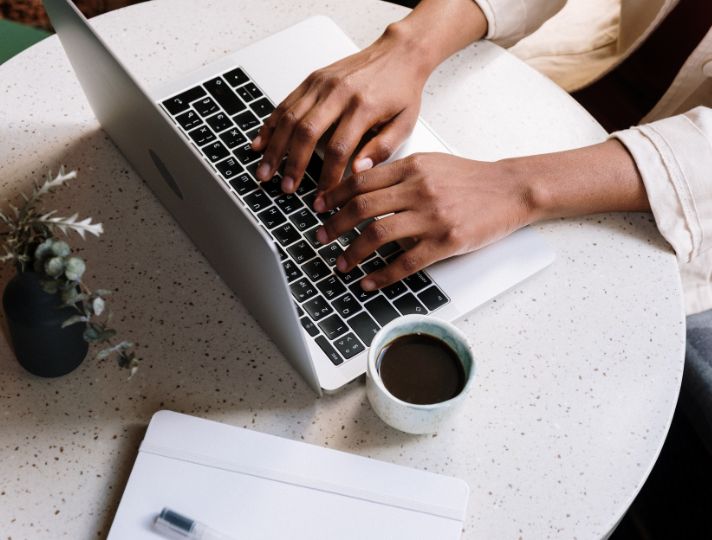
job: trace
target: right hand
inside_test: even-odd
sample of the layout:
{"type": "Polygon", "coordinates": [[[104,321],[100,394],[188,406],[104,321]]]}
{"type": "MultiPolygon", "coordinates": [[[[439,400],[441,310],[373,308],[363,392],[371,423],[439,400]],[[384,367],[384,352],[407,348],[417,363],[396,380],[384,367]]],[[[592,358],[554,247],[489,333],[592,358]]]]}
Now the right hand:
{"type": "Polygon", "coordinates": [[[344,174],[348,162],[364,136],[371,130],[377,133],[353,158],[352,170],[357,173],[368,169],[388,159],[401,145],[413,129],[419,113],[422,91],[430,71],[420,59],[419,48],[403,35],[397,25],[391,25],[377,41],[366,49],[314,72],[281,103],[266,121],[252,144],[254,149],[265,154],[257,171],[258,181],[269,181],[279,167],[283,156],[287,155],[283,173],[282,190],[287,193],[295,192],[318,142],[330,128],[334,129],[325,146],[323,170],[318,181],[320,190],[325,190],[337,184],[344,174]]]}

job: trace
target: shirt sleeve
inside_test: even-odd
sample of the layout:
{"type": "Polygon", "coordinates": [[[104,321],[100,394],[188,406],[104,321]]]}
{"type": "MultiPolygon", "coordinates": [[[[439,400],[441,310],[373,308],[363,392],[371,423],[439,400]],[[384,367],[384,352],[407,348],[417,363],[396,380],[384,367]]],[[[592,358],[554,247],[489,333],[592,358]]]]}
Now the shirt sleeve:
{"type": "Polygon", "coordinates": [[[566,4],[567,0],[474,0],[483,12],[488,22],[488,31],[485,37],[503,47],[510,47],[539,28],[545,22],[559,11],[566,4]]]}
{"type": "Polygon", "coordinates": [[[611,134],[625,145],[633,157],[641,174],[656,223],[661,233],[674,249],[679,260],[686,263],[712,248],[712,109],[700,106],[686,113],[611,134]]]}

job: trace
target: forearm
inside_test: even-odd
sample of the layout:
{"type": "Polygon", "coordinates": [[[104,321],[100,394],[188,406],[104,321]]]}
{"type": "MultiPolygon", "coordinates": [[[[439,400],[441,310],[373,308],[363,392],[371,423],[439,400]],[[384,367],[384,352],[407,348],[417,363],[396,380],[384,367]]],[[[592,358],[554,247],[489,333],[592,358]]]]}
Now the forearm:
{"type": "Polygon", "coordinates": [[[642,179],[633,159],[624,146],[616,140],[610,140],[600,144],[563,152],[503,160],[500,164],[505,174],[518,178],[523,183],[532,222],[560,217],[577,216],[603,212],[628,211],[648,211],[650,206],[642,179]]]}
{"type": "Polygon", "coordinates": [[[390,36],[408,42],[410,48],[417,51],[424,68],[430,72],[446,59],[464,47],[484,37],[487,32],[487,21],[481,9],[473,0],[422,0],[415,9],[404,19],[389,26],[384,36],[390,36]]]}

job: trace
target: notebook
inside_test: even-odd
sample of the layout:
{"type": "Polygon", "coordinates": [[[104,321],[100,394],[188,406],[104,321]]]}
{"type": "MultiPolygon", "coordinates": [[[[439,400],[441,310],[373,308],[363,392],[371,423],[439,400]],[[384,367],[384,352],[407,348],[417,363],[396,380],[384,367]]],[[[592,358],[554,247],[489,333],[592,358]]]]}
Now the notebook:
{"type": "Polygon", "coordinates": [[[236,539],[394,539],[460,539],[466,511],[469,488],[462,480],[366,458],[169,411],[158,411],[150,422],[110,531],[109,540],[157,540],[162,537],[152,529],[152,522],[162,508],[168,507],[236,539]]]}

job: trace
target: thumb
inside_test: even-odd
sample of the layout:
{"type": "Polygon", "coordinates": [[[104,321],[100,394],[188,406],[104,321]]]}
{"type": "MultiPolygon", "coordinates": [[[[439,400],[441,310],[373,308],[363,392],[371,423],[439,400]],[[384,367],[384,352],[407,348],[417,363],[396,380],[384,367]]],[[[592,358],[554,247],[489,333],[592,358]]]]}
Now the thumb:
{"type": "Polygon", "coordinates": [[[354,157],[352,164],[352,169],[354,173],[362,172],[389,159],[398,149],[410,134],[417,120],[417,108],[413,112],[406,110],[400,113],[380,129],[377,135],[370,140],[354,157]]]}

